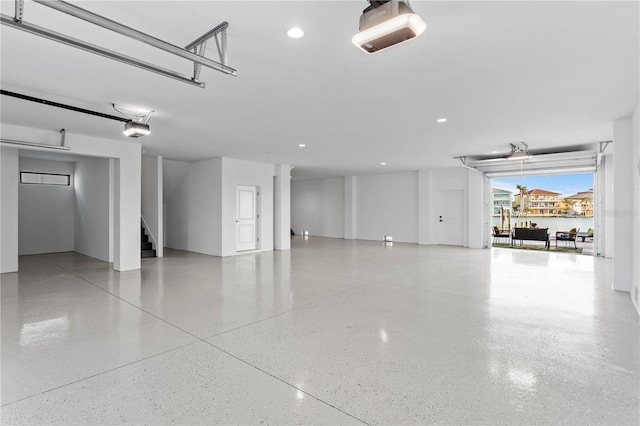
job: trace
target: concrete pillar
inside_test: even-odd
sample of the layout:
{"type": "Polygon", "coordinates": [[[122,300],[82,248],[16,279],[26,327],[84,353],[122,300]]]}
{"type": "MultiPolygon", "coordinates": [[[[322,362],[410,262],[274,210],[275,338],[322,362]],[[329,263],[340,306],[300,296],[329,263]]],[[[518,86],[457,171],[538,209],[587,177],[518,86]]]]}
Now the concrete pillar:
{"type": "Polygon", "coordinates": [[[356,176],[344,176],[344,239],[356,239],[356,176]]]}
{"type": "Polygon", "coordinates": [[[291,237],[290,233],[291,227],[291,205],[290,176],[291,166],[287,165],[275,165],[274,194],[274,248],[277,250],[288,250],[291,246],[291,237]]]}
{"type": "Polygon", "coordinates": [[[613,216],[613,281],[612,286],[614,290],[630,292],[631,288],[633,267],[632,256],[632,243],[630,239],[632,234],[633,202],[634,198],[633,189],[634,165],[631,160],[633,156],[632,133],[632,122],[631,117],[614,121],[613,164],[613,211],[604,212],[613,216]]]}
{"type": "Polygon", "coordinates": [[[0,220],[1,224],[0,229],[0,273],[18,272],[18,194],[19,160],[18,149],[5,147],[3,145],[0,149],[1,198],[0,215],[0,220]]]}
{"type": "Polygon", "coordinates": [[[418,244],[424,245],[433,244],[433,241],[430,240],[430,233],[431,229],[430,222],[431,215],[430,214],[430,170],[420,170],[418,173],[418,244]]]}
{"type": "Polygon", "coordinates": [[[485,216],[489,207],[485,205],[485,199],[484,195],[485,189],[485,174],[474,170],[466,169],[468,176],[467,189],[467,216],[468,226],[467,247],[472,248],[486,248],[485,234],[487,229],[485,216]]]}

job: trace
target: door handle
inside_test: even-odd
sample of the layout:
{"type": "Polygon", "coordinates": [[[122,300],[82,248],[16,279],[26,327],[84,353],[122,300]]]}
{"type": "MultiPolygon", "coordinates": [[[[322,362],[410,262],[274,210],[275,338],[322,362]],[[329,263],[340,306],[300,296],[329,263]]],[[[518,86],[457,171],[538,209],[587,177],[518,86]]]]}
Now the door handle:
{"type": "Polygon", "coordinates": [[[234,222],[238,223],[241,221],[237,220],[234,222]]]}

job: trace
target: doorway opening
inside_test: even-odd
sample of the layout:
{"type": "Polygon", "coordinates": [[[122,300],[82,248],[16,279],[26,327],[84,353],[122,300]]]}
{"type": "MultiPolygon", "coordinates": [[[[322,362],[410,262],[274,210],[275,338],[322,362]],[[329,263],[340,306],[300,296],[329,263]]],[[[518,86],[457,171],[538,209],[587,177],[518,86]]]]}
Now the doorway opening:
{"type": "Polygon", "coordinates": [[[259,209],[259,188],[255,186],[250,186],[238,185],[236,191],[236,252],[249,251],[258,249],[259,243],[259,220],[260,216],[259,209]]]}
{"type": "Polygon", "coordinates": [[[490,210],[492,247],[509,247],[533,250],[543,250],[594,255],[594,242],[596,223],[594,204],[595,196],[595,176],[592,172],[579,174],[537,175],[490,178],[491,195],[490,210]]]}

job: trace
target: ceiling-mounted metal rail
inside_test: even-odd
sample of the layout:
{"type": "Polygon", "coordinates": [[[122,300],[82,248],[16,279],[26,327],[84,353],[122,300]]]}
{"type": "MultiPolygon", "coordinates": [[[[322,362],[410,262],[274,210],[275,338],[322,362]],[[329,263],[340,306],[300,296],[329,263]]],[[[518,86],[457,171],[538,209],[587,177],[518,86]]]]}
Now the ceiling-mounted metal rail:
{"type": "Polygon", "coordinates": [[[471,166],[467,161],[467,157],[465,156],[460,156],[456,157],[453,157],[460,160],[462,166],[469,169],[476,171],[481,172],[478,168],[471,166]]]}
{"type": "Polygon", "coordinates": [[[59,146],[47,144],[30,142],[25,141],[21,141],[10,139],[0,139],[0,143],[5,144],[17,145],[29,147],[40,148],[44,148],[57,150],[70,151],[70,147],[65,145],[65,136],[66,132],[65,129],[61,129],[60,132],[61,138],[61,142],[59,146]]]}
{"type": "Polygon", "coordinates": [[[236,70],[232,68],[191,52],[187,50],[142,32],[129,27],[107,18],[61,0],[32,0],[35,2],[94,24],[128,37],[145,43],[157,48],[200,64],[227,74],[236,75],[236,70]]]}
{"type": "Polygon", "coordinates": [[[94,24],[162,50],[189,60],[194,63],[194,76],[190,77],[184,75],[93,44],[32,24],[23,21],[23,5],[21,0],[16,0],[16,17],[1,14],[1,22],[6,25],[96,54],[191,84],[204,88],[205,84],[198,80],[200,65],[231,75],[236,76],[238,71],[226,65],[226,30],[228,23],[224,22],[197,39],[189,45],[194,51],[182,48],[119,23],[61,0],[32,0],[35,2],[94,24]],[[222,63],[217,62],[203,56],[206,40],[216,36],[221,32],[222,46],[215,37],[222,63]]]}
{"type": "Polygon", "coordinates": [[[203,88],[205,87],[205,83],[195,80],[188,76],[142,61],[96,45],[50,30],[24,21],[20,22],[15,22],[13,18],[4,14],[0,14],[1,23],[6,25],[55,41],[111,59],[168,77],[203,88]]]}

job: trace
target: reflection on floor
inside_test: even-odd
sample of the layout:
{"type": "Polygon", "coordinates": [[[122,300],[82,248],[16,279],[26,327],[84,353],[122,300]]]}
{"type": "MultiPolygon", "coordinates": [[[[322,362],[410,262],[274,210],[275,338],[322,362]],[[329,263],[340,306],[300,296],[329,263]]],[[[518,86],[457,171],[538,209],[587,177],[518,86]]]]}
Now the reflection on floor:
{"type": "Polygon", "coordinates": [[[560,246],[556,247],[554,246],[546,247],[545,243],[539,244],[513,244],[493,243],[491,247],[497,248],[501,248],[521,250],[527,250],[544,251],[557,252],[579,254],[583,254],[583,248],[581,247],[573,248],[575,247],[560,246]]]}
{"type": "Polygon", "coordinates": [[[219,258],[167,249],[165,258],[142,259],[142,270],[119,273],[103,262],[73,253],[21,257],[19,274],[2,274],[2,422],[6,424],[121,424],[125,423],[182,424],[292,424],[430,423],[451,424],[639,424],[639,321],[628,294],[610,291],[611,260],[571,254],[501,249],[484,250],[319,238],[293,238],[293,250],[219,258]]]}

